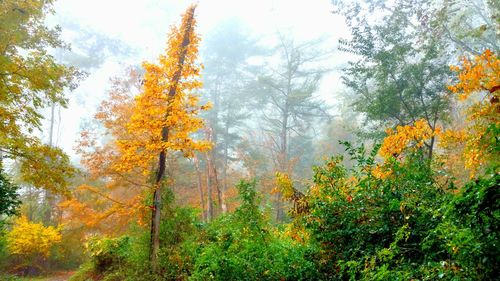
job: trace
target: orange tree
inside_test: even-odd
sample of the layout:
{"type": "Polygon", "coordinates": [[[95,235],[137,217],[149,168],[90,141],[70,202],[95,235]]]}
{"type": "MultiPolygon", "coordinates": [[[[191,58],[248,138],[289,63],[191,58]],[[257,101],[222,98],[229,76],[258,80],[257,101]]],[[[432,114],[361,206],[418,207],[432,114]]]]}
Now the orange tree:
{"type": "Polygon", "coordinates": [[[130,223],[135,222],[143,224],[146,211],[144,204],[144,196],[149,188],[148,177],[137,171],[124,172],[117,169],[117,165],[121,160],[121,156],[117,141],[136,136],[127,133],[127,125],[133,112],[134,102],[134,95],[140,91],[140,75],[136,69],[128,69],[126,78],[113,78],[108,98],[102,102],[95,116],[95,120],[100,129],[93,128],[82,131],[80,140],[76,148],[77,153],[81,156],[81,163],[84,168],[82,184],[72,191],[72,196],[59,204],[62,211],[65,225],[68,230],[78,232],[83,237],[85,233],[120,234],[127,230],[130,223]]]}
{"type": "Polygon", "coordinates": [[[200,110],[208,110],[208,106],[199,106],[199,97],[192,92],[202,86],[199,77],[201,66],[197,64],[199,37],[194,30],[196,23],[194,16],[196,6],[189,7],[183,16],[180,28],[172,27],[170,33],[165,54],[160,56],[159,64],[147,63],[143,65],[146,71],[143,90],[135,101],[135,106],[130,121],[127,125],[127,132],[132,136],[118,141],[122,159],[117,168],[122,171],[139,170],[146,175],[152,174],[154,178],[153,183],[153,201],[151,223],[151,247],[150,258],[154,270],[157,265],[157,257],[159,249],[159,236],[161,191],[165,175],[167,152],[179,151],[188,157],[193,155],[194,151],[203,151],[210,148],[209,142],[192,139],[191,134],[203,127],[203,120],[197,116],[200,110]]]}
{"type": "Polygon", "coordinates": [[[483,167],[489,163],[498,168],[499,151],[498,146],[498,136],[500,132],[500,61],[497,54],[489,50],[485,50],[482,54],[470,59],[462,57],[462,66],[453,66],[450,68],[458,73],[458,82],[454,85],[449,86],[449,89],[458,96],[459,100],[470,104],[466,110],[466,127],[461,130],[446,130],[442,135],[442,147],[456,147],[457,144],[462,147],[463,152],[462,157],[465,163],[465,168],[470,171],[470,176],[474,177],[483,167]]]}

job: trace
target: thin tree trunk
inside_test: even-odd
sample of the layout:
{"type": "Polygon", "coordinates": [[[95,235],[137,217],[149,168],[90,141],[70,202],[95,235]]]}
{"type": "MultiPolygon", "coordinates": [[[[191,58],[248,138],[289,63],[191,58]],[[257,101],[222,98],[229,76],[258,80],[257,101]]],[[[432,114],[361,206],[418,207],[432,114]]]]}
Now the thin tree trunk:
{"type": "MultiPolygon", "coordinates": [[[[153,201],[151,223],[151,229],[150,256],[151,268],[153,272],[156,272],[158,268],[158,257],[160,242],[159,236],[160,232],[161,200],[161,193],[162,181],[165,173],[166,159],[166,151],[162,150],[159,155],[159,160],[157,173],[154,186],[155,190],[153,194],[153,201]]],[[[185,29],[183,31],[183,40],[181,46],[181,52],[178,59],[177,68],[172,78],[172,82],[170,85],[168,95],[169,100],[172,100],[176,93],[187,52],[187,48],[190,42],[189,34],[191,32],[194,14],[195,6],[192,6],[188,12],[190,17],[187,20],[185,29]]],[[[161,140],[164,142],[168,142],[169,128],[164,126],[161,133],[161,140]]],[[[171,112],[166,112],[166,118],[170,113],[171,112]]]]}
{"type": "Polygon", "coordinates": [[[435,137],[434,135],[431,139],[431,140],[428,150],[429,148],[428,152],[428,156],[429,160],[432,160],[433,154],[433,150],[435,141],[435,137]]]}
{"type": "Polygon", "coordinates": [[[206,176],[207,190],[208,206],[207,221],[209,221],[209,222],[213,219],[214,215],[213,208],[212,189],[211,174],[210,162],[208,161],[208,157],[206,157],[207,161],[206,166],[206,176]]]}
{"type": "MultiPolygon", "coordinates": [[[[216,150],[214,147],[209,153],[205,153],[205,157],[207,164],[207,184],[212,192],[214,186],[217,193],[218,213],[221,213],[221,209],[223,204],[222,194],[219,185],[215,160],[215,154],[216,150]]],[[[216,145],[217,142],[214,136],[212,127],[208,127],[206,133],[206,138],[216,145]]],[[[214,211],[212,206],[211,219],[215,218],[214,217],[214,211]]],[[[209,195],[212,196],[211,192],[209,195]]]]}
{"type": "Polygon", "coordinates": [[[216,189],[217,195],[217,200],[219,209],[219,213],[223,212],[222,211],[223,201],[222,193],[220,187],[220,185],[217,174],[217,169],[216,167],[214,151],[211,151],[210,153],[210,157],[209,161],[212,163],[210,165],[212,173],[213,183],[216,189]]]}
{"type": "Polygon", "coordinates": [[[224,140],[225,138],[224,145],[223,168],[222,175],[222,191],[223,195],[222,206],[222,213],[227,213],[227,206],[225,201],[224,196],[227,190],[227,178],[228,158],[228,141],[229,137],[228,130],[228,126],[226,123],[225,133],[224,140]]]}
{"type": "MultiPolygon", "coordinates": [[[[45,215],[44,219],[47,224],[51,224],[51,223],[53,219],[53,212],[55,208],[55,201],[54,194],[48,190],[45,190],[44,195],[45,202],[47,203],[48,211],[47,209],[45,215]]],[[[51,108],[51,117],[50,121],[49,138],[49,147],[53,147],[54,124],[55,122],[55,103],[52,103],[51,108]]]]}
{"type": "Polygon", "coordinates": [[[198,184],[197,185],[200,196],[200,205],[202,209],[202,219],[205,223],[207,221],[206,214],[206,212],[204,200],[204,194],[202,184],[202,176],[199,165],[199,160],[197,156],[195,154],[194,158],[194,162],[198,180],[198,184]]]}
{"type": "MultiPolygon", "coordinates": [[[[287,155],[288,139],[287,141],[288,133],[288,113],[287,109],[288,104],[285,104],[285,110],[283,114],[282,126],[280,134],[281,141],[280,154],[280,172],[284,173],[288,173],[288,159],[287,155]]],[[[282,193],[278,191],[276,194],[276,208],[277,210],[276,215],[276,219],[278,223],[282,223],[284,216],[282,200],[282,193]]]]}

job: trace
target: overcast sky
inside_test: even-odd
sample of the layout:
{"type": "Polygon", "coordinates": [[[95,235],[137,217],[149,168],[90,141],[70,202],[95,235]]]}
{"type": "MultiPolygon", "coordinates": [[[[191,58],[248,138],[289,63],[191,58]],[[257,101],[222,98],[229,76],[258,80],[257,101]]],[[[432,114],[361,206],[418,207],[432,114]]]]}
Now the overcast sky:
{"type": "MultiPolygon", "coordinates": [[[[111,53],[99,67],[90,69],[88,76],[73,93],[69,93],[70,107],[61,111],[61,124],[55,124],[58,129],[57,144],[74,158],[73,148],[78,138],[82,123],[92,118],[99,103],[104,98],[109,87],[109,79],[114,76],[120,76],[126,67],[132,65],[139,65],[145,60],[154,61],[164,48],[169,27],[180,22],[180,16],[192,1],[176,0],[60,0],[55,3],[56,14],[48,19],[49,24],[60,24],[63,28],[63,40],[77,46],[77,35],[64,28],[69,23],[101,34],[112,39],[119,40],[133,51],[128,54],[117,56],[111,53]]],[[[339,38],[348,36],[349,32],[341,16],[332,14],[331,0],[252,0],[248,1],[232,0],[200,0],[198,4],[197,12],[198,30],[202,38],[221,22],[230,18],[238,18],[255,36],[262,37],[264,42],[278,32],[291,33],[295,41],[305,41],[322,37],[327,38],[324,47],[335,50],[339,38]]],[[[324,77],[318,94],[332,106],[335,112],[342,86],[339,79],[339,70],[349,57],[344,53],[336,52],[323,63],[336,70],[324,77]]]]}

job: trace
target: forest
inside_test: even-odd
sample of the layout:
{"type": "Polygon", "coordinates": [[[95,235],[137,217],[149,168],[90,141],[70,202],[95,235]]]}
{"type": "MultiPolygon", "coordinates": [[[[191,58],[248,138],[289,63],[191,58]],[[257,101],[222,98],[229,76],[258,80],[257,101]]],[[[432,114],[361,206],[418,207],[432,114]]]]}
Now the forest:
{"type": "Polygon", "coordinates": [[[265,1],[148,1],[0,0],[0,280],[18,281],[225,280],[500,280],[500,1],[490,0],[363,0],[265,1]]]}

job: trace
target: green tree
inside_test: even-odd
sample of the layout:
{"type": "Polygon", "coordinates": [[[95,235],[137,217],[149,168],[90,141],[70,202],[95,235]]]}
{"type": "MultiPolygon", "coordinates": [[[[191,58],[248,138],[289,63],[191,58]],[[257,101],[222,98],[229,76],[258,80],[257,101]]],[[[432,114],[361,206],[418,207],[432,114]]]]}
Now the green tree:
{"type": "Polygon", "coordinates": [[[18,187],[11,182],[4,173],[2,168],[0,166],[0,227],[1,229],[2,218],[4,215],[9,216],[13,215],[17,213],[17,208],[20,203],[19,196],[17,193],[18,187]]]}
{"type": "MultiPolygon", "coordinates": [[[[311,133],[315,124],[319,119],[329,117],[325,103],[315,96],[321,78],[326,70],[317,66],[318,62],[327,54],[319,50],[319,41],[313,41],[297,44],[290,39],[280,35],[280,45],[276,48],[277,56],[280,60],[274,67],[270,67],[266,72],[259,77],[260,90],[265,103],[261,106],[264,129],[271,140],[270,148],[276,171],[290,173],[292,170],[291,139],[296,136],[307,142],[307,138],[311,133]]],[[[282,221],[284,213],[281,204],[281,193],[277,192],[276,201],[277,220],[282,221]]],[[[305,145],[302,140],[297,146],[305,145]]],[[[299,153],[296,158],[301,158],[299,153]]]]}
{"type": "Polygon", "coordinates": [[[209,133],[214,146],[207,156],[207,168],[212,168],[210,184],[217,186],[215,190],[219,191],[219,207],[224,213],[227,209],[224,200],[224,195],[229,186],[228,169],[230,164],[236,160],[235,155],[236,148],[241,142],[241,130],[245,128],[250,115],[251,106],[255,99],[249,99],[251,89],[250,85],[254,79],[254,69],[248,64],[248,59],[262,54],[263,50],[257,46],[257,42],[252,37],[241,22],[231,19],[217,26],[214,31],[207,36],[202,54],[205,68],[203,72],[205,96],[214,104],[213,109],[206,113],[207,124],[210,128],[209,133]]]}
{"type": "MultiPolygon", "coordinates": [[[[449,107],[448,97],[445,84],[451,77],[448,65],[447,45],[437,31],[428,28],[439,23],[439,19],[428,15],[432,0],[395,1],[392,5],[382,1],[355,1],[346,3],[334,2],[346,19],[347,24],[351,30],[352,39],[340,41],[342,50],[355,54],[358,59],[350,62],[344,70],[343,82],[352,92],[353,105],[356,111],[364,114],[366,123],[383,128],[390,126],[410,124],[420,119],[425,119],[431,128],[435,129],[438,123],[446,118],[449,107]]],[[[428,157],[432,157],[435,139],[433,138],[426,142],[428,157]]]]}

